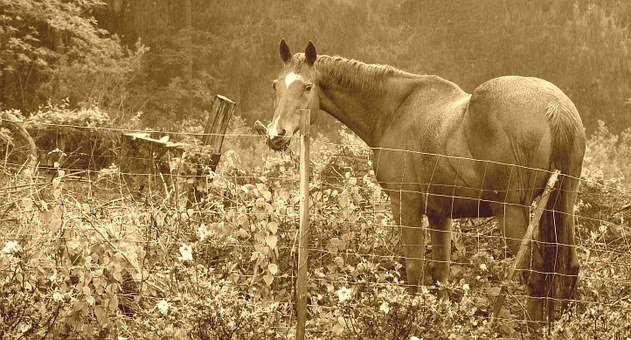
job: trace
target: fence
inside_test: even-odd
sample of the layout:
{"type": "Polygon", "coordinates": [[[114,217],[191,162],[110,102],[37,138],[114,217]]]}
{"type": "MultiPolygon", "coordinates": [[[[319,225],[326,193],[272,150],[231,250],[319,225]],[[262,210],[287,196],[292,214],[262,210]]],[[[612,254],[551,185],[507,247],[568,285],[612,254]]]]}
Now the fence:
{"type": "MultiPolygon", "coordinates": [[[[50,334],[81,337],[106,336],[138,337],[155,336],[176,337],[191,334],[203,338],[292,338],[304,321],[306,338],[392,338],[469,336],[483,338],[514,338],[533,331],[527,327],[524,313],[525,289],[515,281],[507,284],[505,309],[491,322],[491,309],[515,260],[493,221],[486,218],[455,221],[452,231],[451,281],[434,287],[427,273],[423,287],[417,293],[409,293],[399,248],[399,226],[391,216],[389,202],[370,170],[371,149],[346,141],[334,143],[318,138],[312,144],[311,174],[301,169],[294,149],[285,154],[269,152],[258,135],[247,133],[223,134],[227,148],[243,151],[225,153],[218,171],[211,171],[207,159],[198,157],[203,151],[188,150],[179,157],[164,156],[168,167],[156,167],[141,171],[121,171],[120,164],[148,156],[128,154],[117,160],[119,166],[93,169],[62,164],[39,168],[39,172],[28,177],[17,174],[5,161],[0,186],[0,243],[4,247],[0,256],[2,313],[1,334],[30,336],[50,334]],[[300,236],[299,225],[310,214],[310,243],[300,236]],[[259,167],[242,166],[252,154],[263,159],[259,167]],[[197,201],[185,193],[195,189],[207,193],[197,201]],[[300,205],[300,188],[308,191],[311,200],[300,205]],[[305,277],[306,257],[297,256],[309,251],[309,267],[305,277]],[[446,291],[450,299],[437,298],[446,291]]],[[[631,284],[628,195],[615,181],[583,180],[577,215],[576,247],[581,265],[579,293],[563,318],[540,331],[559,336],[623,336],[630,333],[631,284]]],[[[202,140],[207,133],[170,131],[172,139],[202,140]]],[[[109,128],[72,126],[94,135],[109,128]]],[[[85,153],[93,162],[100,155],[85,153]]],[[[422,232],[432,231],[425,220],[422,232]]],[[[425,258],[428,267],[436,260],[425,258]]],[[[50,126],[61,131],[68,126],[50,126]]]]}

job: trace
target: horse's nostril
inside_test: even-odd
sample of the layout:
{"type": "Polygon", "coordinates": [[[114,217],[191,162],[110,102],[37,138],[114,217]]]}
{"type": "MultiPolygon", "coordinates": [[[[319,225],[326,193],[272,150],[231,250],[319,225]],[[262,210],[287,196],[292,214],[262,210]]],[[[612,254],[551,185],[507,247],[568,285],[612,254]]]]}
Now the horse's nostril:
{"type": "Polygon", "coordinates": [[[284,129],[282,129],[278,132],[278,136],[284,136],[286,132],[286,130],[284,129]]]}

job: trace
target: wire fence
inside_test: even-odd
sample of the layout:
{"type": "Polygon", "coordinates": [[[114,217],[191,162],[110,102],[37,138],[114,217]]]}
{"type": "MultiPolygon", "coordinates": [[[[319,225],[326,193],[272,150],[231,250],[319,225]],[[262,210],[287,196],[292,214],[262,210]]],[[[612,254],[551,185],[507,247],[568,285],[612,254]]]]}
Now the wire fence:
{"type": "MultiPolygon", "coordinates": [[[[132,327],[149,329],[148,322],[177,316],[182,329],[193,329],[198,336],[258,335],[263,338],[287,338],[295,334],[295,282],[298,269],[299,173],[295,151],[249,155],[250,150],[225,153],[218,171],[211,171],[206,161],[186,149],[177,153],[122,154],[110,156],[81,151],[59,150],[66,154],[53,164],[40,164],[36,173],[24,176],[19,163],[3,156],[0,185],[0,270],[6,285],[37,286],[40,278],[47,279],[44,314],[60,309],[99,329],[105,327],[103,314],[113,321],[120,336],[133,336],[132,327]],[[88,160],[81,164],[102,164],[95,159],[105,158],[113,164],[99,169],[74,166],[63,161],[73,157],[88,160]],[[261,157],[260,167],[246,169],[239,165],[238,157],[261,157]],[[23,280],[14,280],[17,272],[23,280]]],[[[409,338],[457,335],[484,338],[516,338],[532,332],[526,312],[527,291],[519,282],[509,283],[505,311],[491,319],[491,308],[514,262],[510,242],[521,239],[500,233],[502,226],[483,212],[482,204],[510,205],[530,210],[534,205],[508,202],[499,198],[485,198],[488,190],[500,191],[505,198],[513,191],[539,191],[544,188],[485,188],[430,180],[421,182],[407,179],[379,184],[371,167],[378,152],[412,155],[432,167],[447,158],[460,166],[508,167],[513,175],[527,170],[543,177],[551,172],[506,163],[404,150],[372,148],[357,144],[315,140],[309,191],[311,220],[306,332],[309,337],[409,338]],[[431,242],[426,242],[425,256],[406,260],[423,260],[421,289],[407,283],[400,234],[401,226],[392,215],[389,198],[382,184],[401,194],[413,193],[455,202],[469,200],[474,191],[478,209],[476,218],[456,220],[451,229],[451,259],[444,260],[431,257],[431,242]],[[450,266],[450,281],[436,284],[432,280],[433,267],[446,261],[450,266]]],[[[534,246],[563,245],[575,248],[581,265],[578,294],[572,298],[550,298],[571,305],[561,320],[538,331],[561,336],[581,331],[590,336],[630,334],[629,324],[620,311],[631,309],[631,247],[629,222],[631,197],[622,185],[581,177],[581,191],[575,213],[577,224],[574,244],[533,240],[534,246]]],[[[47,129],[78,129],[89,132],[139,132],[201,139],[205,134],[46,124],[47,129]]],[[[223,134],[228,144],[263,145],[260,135],[247,133],[223,134]]],[[[444,232],[424,220],[417,227],[420,233],[444,232]]],[[[550,274],[541,268],[527,267],[520,272],[550,274]]],[[[69,145],[61,141],[48,146],[69,145]]]]}

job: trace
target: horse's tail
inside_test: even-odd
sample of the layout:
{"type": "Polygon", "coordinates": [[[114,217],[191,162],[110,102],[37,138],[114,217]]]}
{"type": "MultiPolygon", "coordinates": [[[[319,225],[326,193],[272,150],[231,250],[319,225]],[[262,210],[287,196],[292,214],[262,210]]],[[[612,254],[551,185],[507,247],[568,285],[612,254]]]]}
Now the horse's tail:
{"type": "Polygon", "coordinates": [[[543,296],[545,296],[544,309],[550,318],[554,319],[555,302],[560,301],[563,307],[574,296],[579,268],[575,244],[575,223],[574,208],[577,198],[585,146],[585,132],[579,115],[574,105],[565,97],[558,103],[549,104],[546,112],[552,135],[552,153],[551,157],[552,169],[557,169],[562,172],[548,201],[539,231],[544,265],[545,280],[543,296]]]}

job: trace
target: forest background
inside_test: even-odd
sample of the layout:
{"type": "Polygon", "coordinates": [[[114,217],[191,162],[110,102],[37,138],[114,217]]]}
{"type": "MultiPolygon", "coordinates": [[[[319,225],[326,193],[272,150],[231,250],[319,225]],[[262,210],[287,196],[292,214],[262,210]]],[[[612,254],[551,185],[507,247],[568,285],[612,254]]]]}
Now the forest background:
{"type": "MultiPolygon", "coordinates": [[[[140,117],[144,126],[159,129],[205,118],[214,94],[221,93],[239,102],[238,113],[248,123],[271,116],[272,95],[271,82],[279,68],[278,43],[283,36],[298,53],[310,39],[316,43],[320,53],[354,58],[370,63],[389,64],[411,72],[438,75],[455,82],[468,92],[490,78],[510,74],[541,77],[558,85],[577,105],[589,134],[593,132],[601,119],[614,132],[620,132],[631,126],[631,2],[619,0],[533,0],[467,0],[446,2],[438,0],[380,0],[244,1],[222,0],[205,1],[129,0],[0,0],[0,109],[18,109],[27,116],[45,105],[63,103],[71,109],[97,107],[109,114],[112,124],[123,125],[133,117],[140,117]]],[[[335,126],[329,117],[319,123],[325,126],[335,126]]]]}

